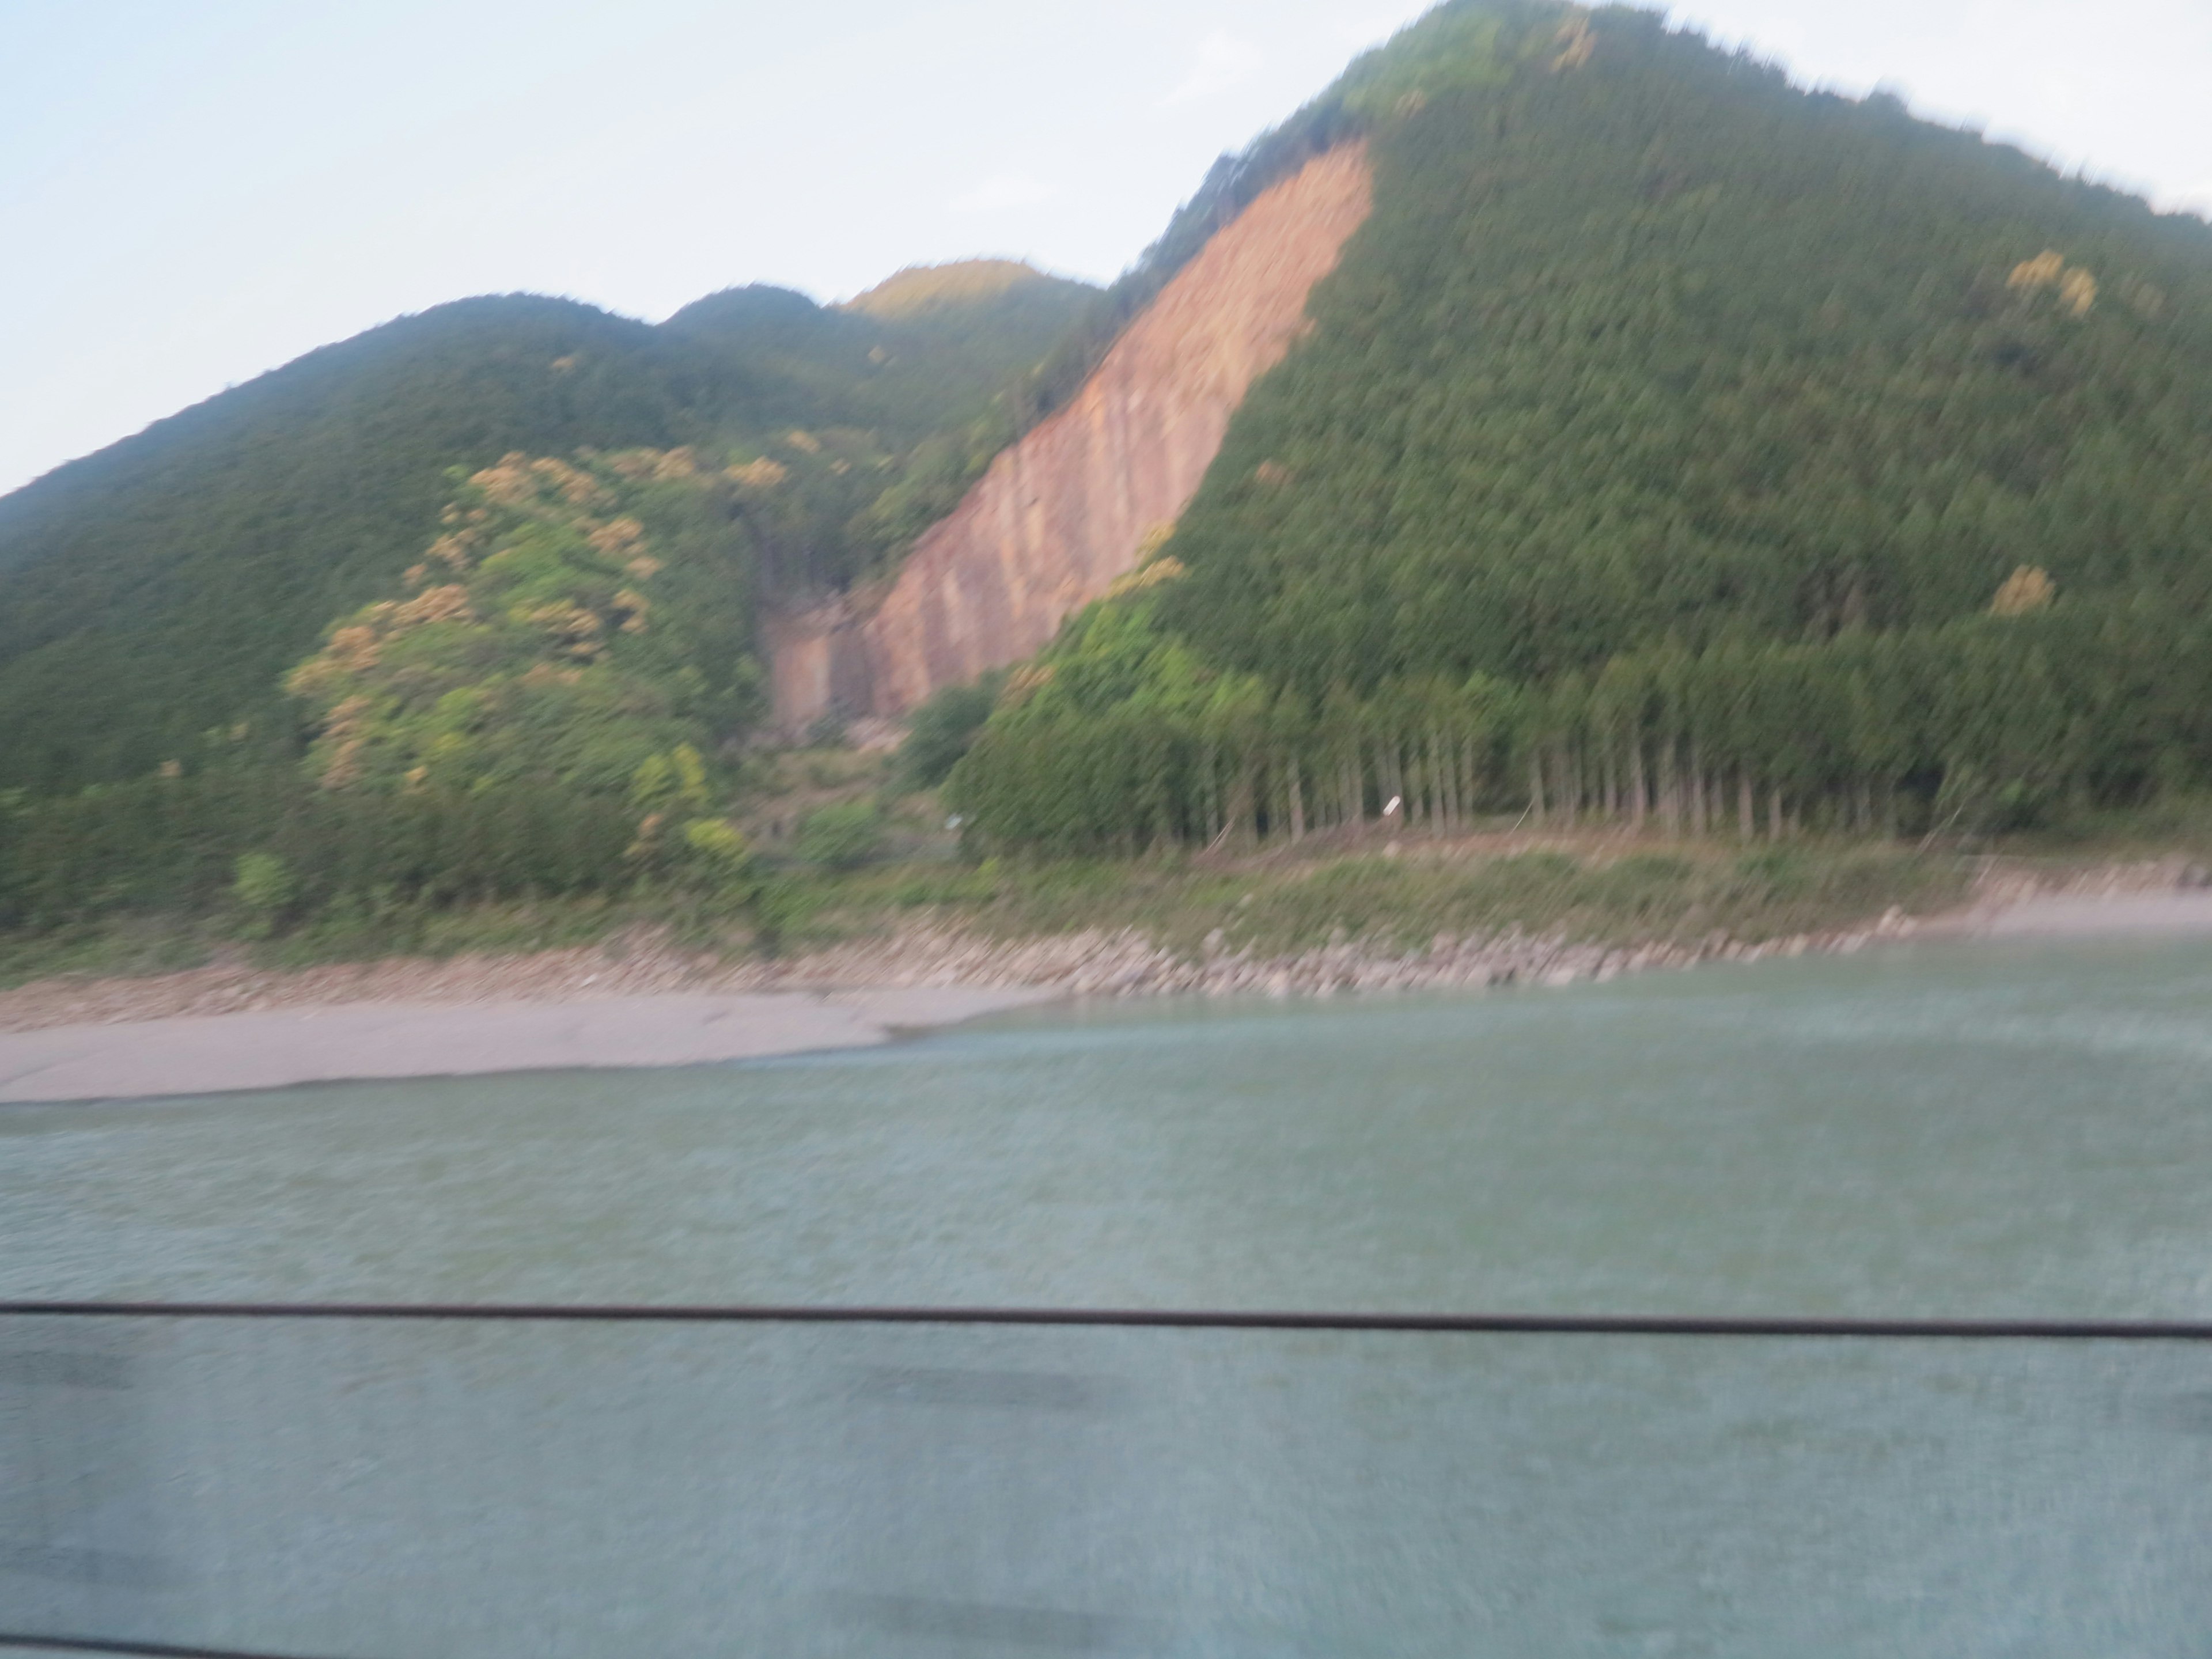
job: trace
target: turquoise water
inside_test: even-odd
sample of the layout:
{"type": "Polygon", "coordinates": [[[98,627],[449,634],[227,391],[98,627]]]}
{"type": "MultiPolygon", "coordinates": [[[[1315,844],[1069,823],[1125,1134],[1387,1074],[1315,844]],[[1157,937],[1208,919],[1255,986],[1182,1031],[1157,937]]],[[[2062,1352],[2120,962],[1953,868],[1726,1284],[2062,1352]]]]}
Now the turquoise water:
{"type": "Polygon", "coordinates": [[[1052,1008],[881,1049],[713,1067],[338,1085],[191,1101],[0,1109],[0,1297],[945,1304],[1971,1316],[2212,1316],[2212,944],[1921,948],[1465,998],[1052,1008]]]}
{"type": "MultiPolygon", "coordinates": [[[[2198,1655],[2212,1626],[2212,1346],[2173,1343],[1705,1339],[929,1327],[0,1317],[0,1632],[307,1656],[963,1655],[1075,1652],[1190,1656],[2198,1655]]],[[[883,1049],[692,1070],[334,1086],[229,1099],[0,1109],[0,1297],[856,1303],[1981,1317],[2212,1318],[2212,943],[1934,947],[1460,999],[1047,1009],[883,1049]]]]}

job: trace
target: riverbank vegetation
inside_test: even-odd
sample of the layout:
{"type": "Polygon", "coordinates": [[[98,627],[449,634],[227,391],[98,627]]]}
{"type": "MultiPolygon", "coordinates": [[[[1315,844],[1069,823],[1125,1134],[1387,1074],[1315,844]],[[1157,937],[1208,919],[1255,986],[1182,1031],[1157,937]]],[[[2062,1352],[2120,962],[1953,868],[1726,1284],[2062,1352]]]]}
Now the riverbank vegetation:
{"type": "MultiPolygon", "coordinates": [[[[950,780],[948,795],[984,845],[1072,854],[1184,846],[1296,844],[1312,832],[1386,822],[1449,833],[1486,813],[1517,811],[1534,827],[1601,823],[1742,843],[1778,844],[1808,833],[1929,841],[2026,830],[2145,804],[2212,780],[2212,629],[2150,605],[2076,604],[1977,616],[1932,629],[1850,633],[1815,643],[1736,640],[1696,653],[1672,641],[1532,685],[1477,672],[1388,681],[1361,696],[1340,686],[1316,699],[1254,674],[1218,671],[1158,623],[1159,589],[1102,604],[1075,620],[1040,661],[1017,674],[950,780]]],[[[2029,569],[2011,580],[2032,589],[2043,574],[2029,569]]]]}
{"type": "Polygon", "coordinates": [[[1734,855],[1694,846],[1636,849],[1585,837],[1519,837],[1477,845],[1369,846],[1285,858],[961,862],[942,857],[882,860],[852,869],[792,860],[763,862],[741,892],[695,883],[642,882],[611,890],[439,901],[388,887],[320,898],[290,894],[272,917],[230,883],[213,887],[198,909],[95,911],[45,927],[0,932],[0,984],[53,975],[161,973],[228,958],[280,968],[387,957],[518,953],[609,941],[640,932],[727,960],[787,956],[930,925],[1005,946],[1083,932],[1132,933],[1157,948],[1191,960],[1227,951],[1273,955],[1344,945],[1382,953],[1422,948],[1438,934],[1490,938],[1511,933],[1606,946],[1694,945],[1717,937],[1748,943],[1869,925],[1890,910],[1927,915],[1960,902],[1972,878],[1966,861],[1899,848],[1818,847],[1734,855]]]}
{"type": "Polygon", "coordinates": [[[781,961],[928,932],[973,939],[984,956],[1075,933],[1128,934],[1181,960],[1347,949],[1363,961],[1421,952],[1435,939],[1528,936],[1580,945],[1690,950],[1865,929],[1892,911],[1923,917],[1958,906],[1991,869],[2054,884],[2116,864],[2212,865],[2212,799],[2171,794],[2154,808],[2059,815],[2036,830],[1900,840],[1790,826],[1780,842],[1668,827],[1655,813],[1640,827],[1553,815],[1540,830],[1525,809],[1421,820],[1312,825],[1301,841],[1158,847],[1140,856],[981,853],[934,792],[912,790],[908,757],[838,747],[753,755],[713,818],[738,837],[737,855],[640,856],[637,811],[628,799],[489,789],[468,797],[325,790],[303,771],[272,794],[266,777],[150,779],[81,817],[19,800],[0,816],[6,921],[0,927],[0,984],[55,975],[150,975],[224,960],[279,969],[387,958],[518,954],[642,939],[726,962],[781,961]],[[43,867],[46,884],[33,892],[16,877],[43,867]]]}

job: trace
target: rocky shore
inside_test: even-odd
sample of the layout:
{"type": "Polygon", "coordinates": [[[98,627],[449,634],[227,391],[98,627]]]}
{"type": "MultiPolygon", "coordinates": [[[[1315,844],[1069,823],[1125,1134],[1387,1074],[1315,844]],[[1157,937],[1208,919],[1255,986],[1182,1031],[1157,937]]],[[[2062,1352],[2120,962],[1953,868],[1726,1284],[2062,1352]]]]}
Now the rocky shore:
{"type": "Polygon", "coordinates": [[[935,988],[1032,988],[1073,996],[1134,997],[1167,994],[1320,996],[1350,993],[1565,984],[1659,968],[1850,950],[1911,932],[1916,924],[1897,913],[1867,928],[1745,944],[1717,933],[1694,945],[1599,945],[1508,930],[1497,935],[1440,936],[1410,951],[1343,937],[1317,949],[1279,955],[1228,949],[1218,935],[1194,957],[1163,948],[1133,930],[1081,932],[1029,939],[998,940],[953,926],[929,922],[781,959],[735,961],[679,949],[653,933],[629,933],[593,946],[507,956],[463,956],[441,961],[400,959],[283,971],[228,963],[147,978],[44,981],[0,994],[0,1033],[368,1002],[447,1006],[554,1002],[678,994],[704,995],[935,988]]]}
{"type": "Polygon", "coordinates": [[[447,1006],[568,1002],[665,994],[717,995],[934,988],[1024,988],[1079,997],[1268,995],[1280,997],[1567,984],[1659,969],[1853,951],[1896,938],[2212,930],[2212,890],[2201,866],[2166,859],[2051,877],[1992,866],[1967,907],[1940,917],[1912,918],[1897,910],[1855,927],[1747,942],[1717,932],[1693,942],[1590,943],[1510,928],[1495,933],[1442,934],[1410,949],[1339,933],[1319,947],[1279,954],[1234,948],[1217,932],[1194,953],[1165,949],[1135,930],[1086,930],[1030,939],[998,939],[945,921],[920,920],[888,934],[854,939],[784,958],[735,960],[680,948],[652,930],[634,930],[586,946],[520,954],[397,959],[283,971],[232,962],[145,978],[54,978],[0,993],[0,1032],[363,1003],[447,1006]]]}
{"type": "Polygon", "coordinates": [[[1656,944],[1613,947],[1508,930],[1497,935],[1438,935],[1425,946],[1407,951],[1342,937],[1321,948],[1280,954],[1229,949],[1218,933],[1194,959],[1162,948],[1135,932],[1090,932],[1011,944],[924,929],[860,950],[826,951],[791,964],[781,983],[792,986],[852,982],[848,976],[866,972],[876,984],[1048,985],[1073,996],[1234,995],[1324,996],[1341,994],[1565,984],[1659,968],[1858,949],[1879,938],[1903,936],[1915,924],[1896,914],[1866,929],[1746,944],[1717,933],[1695,945],[1656,944]]]}

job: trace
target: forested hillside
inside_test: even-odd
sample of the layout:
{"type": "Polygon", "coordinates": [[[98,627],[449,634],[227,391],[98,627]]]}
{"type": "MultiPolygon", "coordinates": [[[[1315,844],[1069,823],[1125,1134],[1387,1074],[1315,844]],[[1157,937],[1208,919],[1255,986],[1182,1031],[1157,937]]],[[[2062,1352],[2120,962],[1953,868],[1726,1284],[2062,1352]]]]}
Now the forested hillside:
{"type": "Polygon", "coordinates": [[[1774,833],[1798,822],[1989,825],[2212,780],[2205,660],[2212,565],[2212,229],[1909,115],[1894,100],[1813,94],[1644,13],[1456,0],[1355,68],[1304,118],[1370,132],[1376,208],[1311,305],[1314,332],[1250,397],[1165,554],[1170,576],[1081,623],[1011,690],[957,785],[988,828],[1012,842],[1081,847],[1279,832],[1376,811],[1392,793],[1443,816],[1477,802],[1774,833]]]}
{"type": "Polygon", "coordinates": [[[744,889],[743,733],[758,719],[757,611],[864,584],[951,507],[1003,446],[1074,395],[1124,325],[1267,186],[1352,138],[1372,167],[1373,208],[1308,301],[1309,330],[1244,400],[1194,501],[1144,563],[1002,683],[927,710],[927,772],[981,847],[1084,853],[1293,839],[1344,824],[1604,822],[1729,838],[2002,831],[2212,787],[2212,232],[1875,99],[1814,94],[1639,10],[1450,0],[1209,178],[1130,272],[1103,292],[996,262],[902,273],[842,308],[759,287],[711,295],[653,328],[563,301],[508,296],[447,306],[313,355],[0,501],[0,919],[48,926],[125,908],[430,905],[500,895],[744,889]]]}
{"type": "Polygon", "coordinates": [[[1018,279],[907,315],[826,308],[782,289],[738,289],[697,302],[656,329],[565,301],[519,295],[464,301],[374,330],[226,392],[0,500],[0,784],[44,792],[193,762],[209,732],[249,724],[256,742],[285,752],[290,715],[276,682],[332,618],[387,590],[430,536],[453,481],[513,452],[565,456],[584,447],[704,446],[721,459],[761,464],[782,488],[757,490],[743,526],[771,581],[840,585],[881,556],[982,464],[1014,416],[1001,387],[1024,381],[1097,291],[1026,272],[1018,279]]]}

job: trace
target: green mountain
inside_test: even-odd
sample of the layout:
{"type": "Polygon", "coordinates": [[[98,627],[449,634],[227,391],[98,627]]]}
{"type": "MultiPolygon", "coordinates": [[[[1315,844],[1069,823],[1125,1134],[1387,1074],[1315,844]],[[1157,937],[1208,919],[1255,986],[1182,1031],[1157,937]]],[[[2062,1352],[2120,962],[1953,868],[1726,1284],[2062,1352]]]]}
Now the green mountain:
{"type": "Polygon", "coordinates": [[[317,886],[302,904],[607,890],[731,853],[716,757],[760,713],[757,603],[839,592],[881,572],[1014,437],[1073,392],[1121,329],[1244,204],[1316,152],[1357,137],[1373,167],[1374,210],[1309,302],[1312,327],[1249,395],[1172,538],[1001,686],[931,710],[934,774],[992,710],[946,788],[986,843],[1075,851],[1291,836],[1384,813],[1450,827],[1485,811],[1660,823],[1686,834],[2003,829],[2212,783],[2212,229],[1872,100],[1814,94],[1640,10],[1449,0],[1243,155],[1224,159],[1147,254],[1104,292],[995,262],[902,273],[841,308],[759,287],[709,296],[654,328],[564,301],[513,296],[443,307],[306,357],[0,501],[0,917],[58,920],[118,907],[209,903],[243,853],[270,851],[317,886]]]}
{"type": "Polygon", "coordinates": [[[149,772],[164,762],[196,756],[211,729],[252,726],[256,743],[286,748],[294,714],[276,684],[332,619],[391,590],[434,536],[454,481],[507,455],[692,446],[720,461],[774,459],[787,485],[742,516],[741,538],[770,584],[842,586],[952,498],[1018,417],[1002,389],[1023,380],[1097,300],[1097,290],[1022,270],[921,310],[824,307],[782,289],[740,289],[697,301],[656,328],[567,301],[520,295],[464,300],[303,356],[0,499],[0,787],[50,790],[149,772]]]}
{"type": "Polygon", "coordinates": [[[1445,817],[1475,800],[1680,821],[1986,823],[2211,780],[2212,573],[2212,228],[1910,115],[1893,99],[1823,95],[1637,10],[1455,0],[1357,65],[1302,118],[1369,135],[1376,206],[1310,306],[1314,331],[1250,396],[1165,553],[1178,573],[1081,620],[1012,690],[961,783],[988,828],[1009,841],[1105,846],[1372,813],[1393,793],[1445,817]]]}

